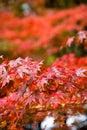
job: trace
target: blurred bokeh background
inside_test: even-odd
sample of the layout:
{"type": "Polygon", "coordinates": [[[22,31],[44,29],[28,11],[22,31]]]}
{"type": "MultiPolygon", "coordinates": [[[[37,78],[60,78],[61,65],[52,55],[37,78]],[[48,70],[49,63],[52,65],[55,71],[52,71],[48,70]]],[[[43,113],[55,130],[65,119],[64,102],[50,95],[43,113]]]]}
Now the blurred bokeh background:
{"type": "MultiPolygon", "coordinates": [[[[48,65],[52,63],[56,58],[57,57],[63,55],[64,52],[68,53],[73,51],[73,48],[68,48],[67,50],[65,49],[60,52],[61,44],[62,46],[63,41],[69,37],[74,35],[79,31],[83,30],[87,30],[87,18],[86,20],[87,14],[87,0],[36,0],[0,0],[0,54],[10,59],[19,57],[19,56],[23,57],[28,56],[32,57],[37,60],[40,59],[45,59],[46,63],[48,65]]],[[[80,52],[81,50],[82,46],[81,48],[80,46],[80,52]]]]}

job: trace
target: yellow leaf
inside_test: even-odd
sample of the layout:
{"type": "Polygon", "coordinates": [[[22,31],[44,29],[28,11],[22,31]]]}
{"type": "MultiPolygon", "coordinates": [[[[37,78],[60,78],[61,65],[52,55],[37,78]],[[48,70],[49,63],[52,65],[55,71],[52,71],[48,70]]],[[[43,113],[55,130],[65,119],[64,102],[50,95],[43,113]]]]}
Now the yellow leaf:
{"type": "Polygon", "coordinates": [[[5,119],[4,121],[0,123],[0,127],[3,128],[7,125],[7,123],[5,119]]]}

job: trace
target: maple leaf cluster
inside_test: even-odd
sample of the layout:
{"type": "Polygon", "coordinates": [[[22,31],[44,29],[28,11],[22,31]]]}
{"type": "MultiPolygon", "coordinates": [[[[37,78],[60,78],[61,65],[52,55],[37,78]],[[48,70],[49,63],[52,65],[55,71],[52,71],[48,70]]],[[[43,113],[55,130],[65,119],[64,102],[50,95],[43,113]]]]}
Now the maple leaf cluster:
{"type": "Polygon", "coordinates": [[[68,47],[69,45],[69,47],[73,44],[75,43],[77,47],[80,43],[81,44],[83,45],[83,49],[86,50],[87,48],[87,31],[79,31],[77,35],[75,36],[70,37],[65,40],[62,44],[63,48],[64,46],[68,47]]]}
{"type": "MultiPolygon", "coordinates": [[[[0,18],[1,16],[0,23],[0,55],[1,53],[0,60],[0,129],[15,130],[23,130],[23,126],[30,121],[41,121],[50,111],[50,115],[53,115],[58,122],[58,125],[63,126],[67,115],[72,115],[78,112],[83,113],[84,105],[87,104],[87,31],[80,31],[87,28],[87,5],[81,5],[71,9],[55,11],[47,11],[41,16],[36,14],[21,18],[14,15],[10,12],[0,12],[0,18]],[[72,49],[68,54],[64,54],[60,57],[55,60],[51,65],[47,66],[44,63],[44,61],[35,61],[28,57],[29,56],[33,57],[37,59],[49,56],[55,54],[60,53],[66,48],[72,49]],[[13,60],[8,60],[3,58],[2,54],[9,53],[8,56],[11,54],[11,59],[14,57],[20,57],[13,60]],[[84,54],[85,55],[79,56],[71,52],[79,51],[79,45],[82,49],[84,54]],[[61,44],[61,42],[67,35],[67,38],[61,44]],[[76,35],[72,36],[75,31],[78,32],[76,35]],[[21,58],[23,55],[25,58],[21,58]],[[74,49],[72,48],[74,44],[74,49]]],[[[44,0],[42,1],[40,0],[41,4],[43,4],[44,0]]]]}
{"type": "Polygon", "coordinates": [[[7,50],[8,52],[10,51],[13,55],[14,56],[18,57],[18,55],[26,56],[28,55],[31,57],[36,57],[36,55],[42,55],[42,57],[45,57],[55,53],[59,51],[59,46],[61,46],[61,40],[71,33],[72,35],[74,32],[74,30],[79,31],[84,29],[85,27],[86,29],[87,21],[86,19],[87,15],[87,6],[85,5],[80,5],[80,6],[73,8],[65,10],[55,11],[47,11],[42,15],[44,16],[36,15],[33,16],[33,15],[21,18],[18,17],[14,15],[10,12],[3,12],[3,10],[0,14],[1,14],[0,27],[0,46],[1,44],[1,47],[3,42],[7,44],[5,46],[8,44],[7,48],[3,46],[1,50],[2,53],[5,53],[7,50]],[[12,48],[11,50],[8,49],[13,47],[14,48],[14,52],[12,48]],[[9,45],[12,44],[12,46],[9,45]]]}
{"type": "MultiPolygon", "coordinates": [[[[87,57],[78,58],[73,54],[69,54],[71,55],[64,55],[61,59],[57,59],[51,66],[47,67],[42,66],[44,62],[35,62],[30,59],[30,58],[26,57],[25,59],[19,58],[15,60],[8,61],[3,61],[0,66],[0,81],[1,79],[0,86],[0,128],[5,128],[9,130],[13,130],[22,129],[22,126],[26,123],[31,119],[31,116],[28,116],[34,113],[38,113],[40,111],[46,111],[53,110],[57,111],[57,113],[61,112],[66,113],[71,110],[73,112],[72,113],[78,110],[78,111],[82,112],[83,108],[82,107],[86,102],[87,104],[87,57]]],[[[41,119],[41,117],[38,118],[38,114],[35,119],[41,119]]],[[[56,118],[60,117],[59,113],[56,118]]]]}

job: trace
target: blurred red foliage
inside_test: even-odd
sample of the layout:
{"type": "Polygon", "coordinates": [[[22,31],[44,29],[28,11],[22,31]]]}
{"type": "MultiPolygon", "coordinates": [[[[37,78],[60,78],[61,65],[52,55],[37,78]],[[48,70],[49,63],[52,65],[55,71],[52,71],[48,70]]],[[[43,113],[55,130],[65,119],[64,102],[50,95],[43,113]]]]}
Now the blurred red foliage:
{"type": "MultiPolygon", "coordinates": [[[[72,114],[78,111],[81,112],[83,111],[83,107],[87,102],[87,56],[83,57],[76,57],[76,55],[72,53],[68,55],[64,55],[60,58],[56,59],[53,64],[47,67],[43,63],[43,61],[39,62],[36,62],[31,59],[27,57],[23,59],[22,58],[18,58],[14,60],[6,60],[8,59],[3,60],[3,56],[0,56],[0,129],[15,130],[22,130],[22,127],[31,120],[41,120],[45,115],[41,112],[46,112],[51,111],[55,113],[57,112],[56,117],[59,121],[61,127],[65,119],[63,118],[64,114],[72,114]]],[[[52,12],[47,10],[42,16],[32,15],[27,17],[21,18],[18,17],[9,12],[0,12],[0,44],[4,41],[8,41],[7,44],[11,43],[17,45],[17,48],[14,54],[17,58],[19,55],[24,56],[28,55],[32,56],[37,57],[36,54],[42,56],[42,55],[47,56],[62,50],[62,48],[70,46],[74,43],[77,47],[80,43],[85,47],[82,49],[87,50],[87,32],[82,30],[87,27],[87,5],[81,5],[73,9],[61,10],[52,12]],[[60,40],[65,37],[67,33],[74,31],[72,30],[81,31],[74,36],[66,38],[66,39],[62,44],[60,40]]]]}
{"type": "Polygon", "coordinates": [[[52,12],[47,10],[43,16],[36,16],[38,15],[31,16],[33,15],[27,17],[21,18],[18,17],[9,12],[0,12],[0,18],[1,16],[0,23],[0,40],[6,40],[13,43],[18,45],[18,49],[16,51],[15,55],[21,54],[26,56],[28,53],[31,57],[34,53],[34,57],[36,54],[35,52],[38,52],[43,54],[45,52],[44,56],[45,55],[49,55],[57,52],[61,42],[58,42],[62,40],[67,34],[68,33],[73,32],[73,30],[78,30],[76,31],[83,30],[87,25],[87,19],[86,21],[87,13],[87,6],[85,5],[80,5],[80,6],[73,8],[65,10],[61,10],[52,12]],[[40,51],[41,50],[43,51],[40,51]]]}

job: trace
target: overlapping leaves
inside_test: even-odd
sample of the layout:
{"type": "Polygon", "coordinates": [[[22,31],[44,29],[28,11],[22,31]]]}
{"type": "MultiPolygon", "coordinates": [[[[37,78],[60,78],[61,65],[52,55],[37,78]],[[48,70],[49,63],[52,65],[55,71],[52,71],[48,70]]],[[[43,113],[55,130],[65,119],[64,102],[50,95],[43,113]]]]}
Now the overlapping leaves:
{"type": "Polygon", "coordinates": [[[1,63],[0,68],[0,114],[0,119],[1,123],[0,127],[6,127],[10,130],[13,129],[13,125],[14,123],[14,128],[20,128],[22,124],[23,124],[29,120],[29,117],[27,121],[27,114],[45,110],[53,110],[55,107],[55,111],[58,108],[62,107],[62,109],[57,110],[60,111],[64,110],[63,111],[67,112],[68,109],[70,109],[75,111],[77,106],[81,107],[81,105],[86,103],[87,101],[87,95],[86,97],[87,89],[87,57],[82,58],[78,58],[73,54],[69,54],[71,55],[66,55],[61,58],[62,59],[57,59],[50,67],[46,67],[46,68],[42,67],[42,62],[38,63],[33,61],[29,58],[28,57],[24,59],[20,58],[16,59],[17,60],[12,60],[6,63],[6,62],[1,63]],[[68,58],[68,60],[65,59],[68,58]],[[73,62],[73,67],[72,65],[73,62]],[[72,109],[71,108],[73,105],[72,109]],[[23,119],[24,116],[24,121],[23,119]],[[3,126],[1,125],[4,124],[3,126]]]}

